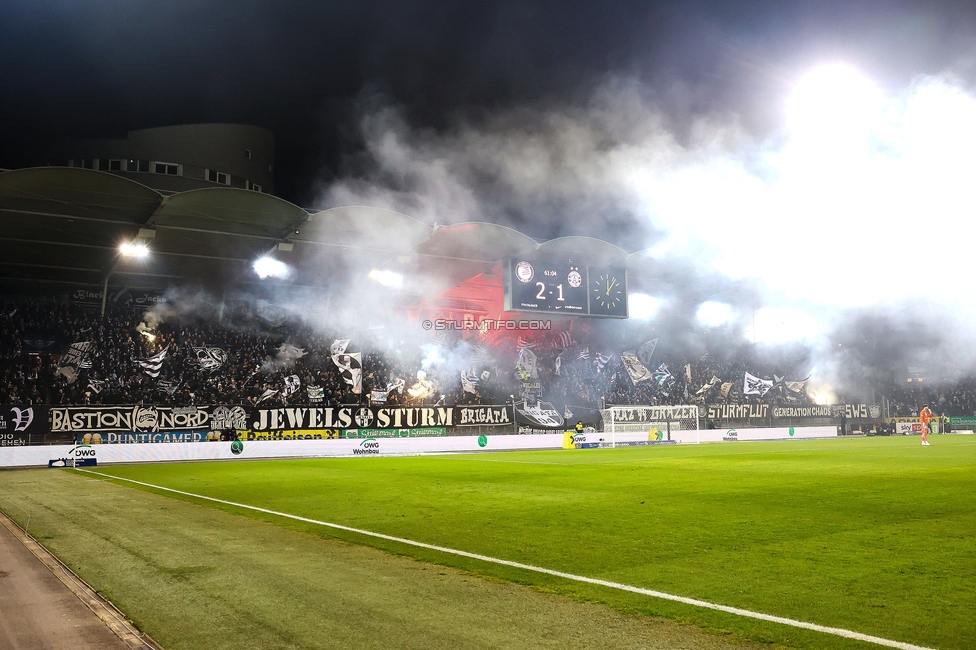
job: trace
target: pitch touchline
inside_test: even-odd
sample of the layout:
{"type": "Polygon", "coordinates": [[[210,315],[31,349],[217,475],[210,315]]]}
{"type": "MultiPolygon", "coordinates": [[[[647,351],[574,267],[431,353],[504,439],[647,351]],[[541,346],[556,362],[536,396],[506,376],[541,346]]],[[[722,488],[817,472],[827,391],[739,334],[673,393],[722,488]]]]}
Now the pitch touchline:
{"type": "Polygon", "coordinates": [[[77,469],[77,471],[105,477],[114,480],[129,482],[155,489],[222,504],[349,532],[449,554],[553,576],[569,580],[611,588],[751,618],[819,632],[903,650],[930,650],[934,649],[903,642],[895,641],[840,628],[826,626],[719,604],[605,580],[573,574],[522,563],[416,541],[334,523],[322,521],[254,506],[201,495],[85,469],[77,469]]]}

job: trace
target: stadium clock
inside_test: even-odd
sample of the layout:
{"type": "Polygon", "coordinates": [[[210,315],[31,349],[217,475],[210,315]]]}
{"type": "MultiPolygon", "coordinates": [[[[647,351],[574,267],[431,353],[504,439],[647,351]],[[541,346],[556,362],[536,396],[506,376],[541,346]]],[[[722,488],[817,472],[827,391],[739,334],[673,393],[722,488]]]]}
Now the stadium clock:
{"type": "Polygon", "coordinates": [[[627,309],[626,277],[624,271],[610,268],[600,268],[590,267],[590,274],[589,312],[594,315],[626,318],[628,314],[627,309]]]}

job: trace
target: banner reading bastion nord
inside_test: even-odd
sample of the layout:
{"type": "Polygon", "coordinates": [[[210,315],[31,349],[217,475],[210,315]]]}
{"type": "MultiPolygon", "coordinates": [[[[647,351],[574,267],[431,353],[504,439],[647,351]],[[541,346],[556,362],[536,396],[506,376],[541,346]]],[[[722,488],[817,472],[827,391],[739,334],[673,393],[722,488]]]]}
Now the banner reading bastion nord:
{"type": "Polygon", "coordinates": [[[88,433],[177,431],[209,429],[211,424],[211,410],[216,407],[203,406],[177,407],[142,405],[134,406],[95,406],[51,407],[50,412],[51,433],[88,433]]]}

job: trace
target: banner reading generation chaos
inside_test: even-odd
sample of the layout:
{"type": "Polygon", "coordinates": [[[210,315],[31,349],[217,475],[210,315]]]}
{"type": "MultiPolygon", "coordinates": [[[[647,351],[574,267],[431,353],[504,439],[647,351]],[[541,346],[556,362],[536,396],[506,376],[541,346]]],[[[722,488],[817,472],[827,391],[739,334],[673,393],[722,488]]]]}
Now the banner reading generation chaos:
{"type": "Polygon", "coordinates": [[[323,407],[302,406],[274,408],[253,408],[249,429],[256,431],[270,431],[283,429],[304,430],[331,429],[410,429],[439,427],[509,425],[513,422],[511,406],[506,406],[406,407],[364,406],[349,406],[323,407]]]}

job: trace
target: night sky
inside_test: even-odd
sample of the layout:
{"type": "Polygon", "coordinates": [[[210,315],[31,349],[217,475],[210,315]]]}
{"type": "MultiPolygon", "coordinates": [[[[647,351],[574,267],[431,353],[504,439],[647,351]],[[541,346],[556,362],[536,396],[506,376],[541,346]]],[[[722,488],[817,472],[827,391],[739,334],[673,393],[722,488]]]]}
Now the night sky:
{"type": "Polygon", "coordinates": [[[269,127],[277,137],[276,193],[303,206],[321,207],[320,187],[355,171],[362,146],[361,114],[377,103],[396,108],[413,129],[443,130],[457,120],[471,121],[512,107],[586,104],[593,90],[614,76],[638,81],[645,95],[678,121],[719,109],[736,114],[749,131],[760,134],[776,129],[780,117],[770,99],[804,67],[826,58],[843,58],[884,84],[905,85],[916,75],[951,68],[968,83],[974,70],[975,3],[899,2],[534,2],[395,2],[95,1],[5,1],[0,4],[0,120],[4,133],[0,164],[15,167],[31,163],[37,145],[50,139],[123,136],[128,129],[197,122],[240,122],[269,127]]]}

